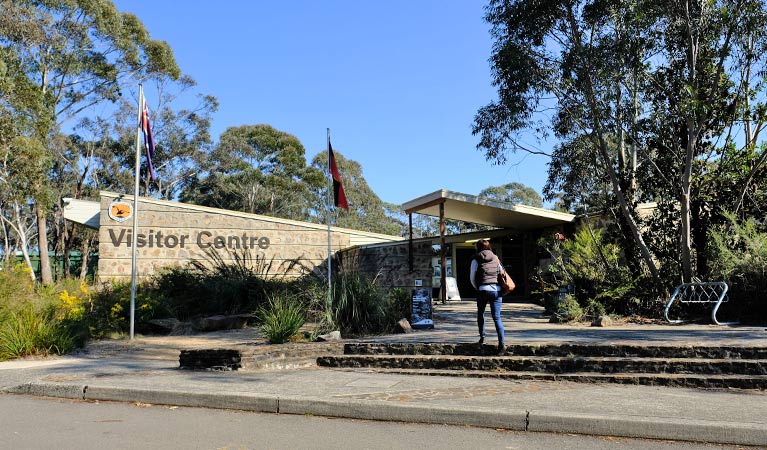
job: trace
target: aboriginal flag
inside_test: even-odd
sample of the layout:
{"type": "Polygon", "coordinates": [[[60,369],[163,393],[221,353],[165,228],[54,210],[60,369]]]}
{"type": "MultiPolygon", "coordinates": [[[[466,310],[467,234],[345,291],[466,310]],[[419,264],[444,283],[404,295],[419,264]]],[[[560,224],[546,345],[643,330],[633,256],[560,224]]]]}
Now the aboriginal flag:
{"type": "Polygon", "coordinates": [[[332,148],[328,140],[330,174],[331,174],[333,181],[334,205],[337,207],[342,208],[348,211],[349,207],[347,201],[344,191],[340,175],[332,148]]]}
{"type": "Polygon", "coordinates": [[[141,113],[139,126],[143,133],[148,166],[148,170],[151,180],[155,180],[156,178],[155,172],[153,166],[153,162],[155,147],[149,116],[149,111],[145,99],[142,97],[141,113]]]}

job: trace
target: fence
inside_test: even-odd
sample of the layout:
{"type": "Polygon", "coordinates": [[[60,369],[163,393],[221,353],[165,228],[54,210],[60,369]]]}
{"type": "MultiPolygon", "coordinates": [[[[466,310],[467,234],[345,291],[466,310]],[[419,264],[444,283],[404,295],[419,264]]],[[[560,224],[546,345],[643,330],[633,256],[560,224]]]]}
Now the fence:
{"type": "MultiPolygon", "coordinates": [[[[71,253],[69,257],[69,276],[79,277],[81,270],[83,259],[82,253],[71,253]]],[[[50,261],[54,278],[60,278],[64,273],[64,256],[50,254],[50,261]]],[[[90,254],[87,261],[87,271],[86,273],[88,277],[94,277],[97,271],[98,261],[98,253],[90,254]]],[[[39,277],[41,264],[39,255],[30,255],[30,261],[33,269],[37,277],[39,277]]],[[[23,255],[16,255],[16,264],[22,264],[26,265],[23,255]]],[[[0,268],[4,262],[0,259],[0,268]]]]}

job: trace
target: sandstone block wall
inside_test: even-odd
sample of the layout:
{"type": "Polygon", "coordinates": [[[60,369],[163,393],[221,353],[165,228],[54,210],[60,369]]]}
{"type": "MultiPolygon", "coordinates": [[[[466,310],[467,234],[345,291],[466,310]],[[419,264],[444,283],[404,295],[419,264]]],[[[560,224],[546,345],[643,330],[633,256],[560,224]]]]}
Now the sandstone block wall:
{"type": "MultiPolygon", "coordinates": [[[[210,262],[206,251],[216,252],[225,260],[232,261],[234,252],[241,255],[245,252],[270,264],[269,275],[298,276],[326,264],[328,248],[328,229],[320,225],[309,224],[303,225],[299,222],[259,219],[249,215],[167,202],[147,202],[140,199],[138,217],[137,262],[138,276],[142,278],[152,276],[162,267],[172,265],[183,265],[193,261],[210,262]],[[296,260],[300,261],[298,267],[291,263],[296,260]]],[[[99,278],[103,280],[129,280],[131,275],[132,239],[132,219],[121,222],[109,218],[108,209],[114,198],[102,195],[99,234],[99,278]]],[[[334,231],[331,235],[331,247],[334,252],[350,246],[350,234],[334,231]]]]}
{"type": "Polygon", "coordinates": [[[432,288],[432,274],[431,259],[433,255],[432,242],[428,241],[414,241],[413,246],[413,272],[410,271],[408,255],[408,241],[367,247],[357,247],[341,251],[338,256],[342,267],[356,268],[360,271],[375,279],[378,285],[386,287],[387,289],[398,288],[409,290],[415,288],[415,280],[422,280],[422,288],[432,288]]]}

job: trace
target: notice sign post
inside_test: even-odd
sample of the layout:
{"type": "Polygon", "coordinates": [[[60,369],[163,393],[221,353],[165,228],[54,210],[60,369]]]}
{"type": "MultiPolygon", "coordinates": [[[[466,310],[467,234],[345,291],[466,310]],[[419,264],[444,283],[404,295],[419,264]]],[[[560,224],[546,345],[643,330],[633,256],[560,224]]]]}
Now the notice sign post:
{"type": "Polygon", "coordinates": [[[419,288],[421,289],[413,289],[411,299],[411,327],[417,329],[434,328],[434,325],[432,317],[432,311],[431,290],[429,289],[419,288]]]}

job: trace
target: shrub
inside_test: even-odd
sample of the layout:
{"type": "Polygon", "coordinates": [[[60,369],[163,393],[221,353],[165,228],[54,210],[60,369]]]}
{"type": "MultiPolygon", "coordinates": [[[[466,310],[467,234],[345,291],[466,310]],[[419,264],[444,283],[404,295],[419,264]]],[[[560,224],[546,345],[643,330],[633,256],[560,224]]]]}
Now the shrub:
{"type": "Polygon", "coordinates": [[[752,218],[739,224],[734,215],[725,213],[729,225],[726,229],[714,230],[709,247],[711,251],[711,276],[713,280],[727,282],[729,287],[728,297],[733,300],[722,312],[744,321],[762,323],[767,322],[767,262],[767,235],[752,218]]]}
{"type": "Polygon", "coordinates": [[[303,309],[293,295],[285,291],[270,296],[266,305],[257,311],[257,316],[261,324],[262,331],[271,343],[277,344],[286,342],[290,337],[296,334],[305,321],[303,309]]]}
{"type": "MultiPolygon", "coordinates": [[[[130,310],[131,284],[127,282],[113,282],[104,285],[93,294],[92,309],[88,313],[86,318],[91,336],[99,338],[112,333],[124,333],[130,330],[130,310]]],[[[146,330],[148,322],[153,319],[175,317],[172,306],[166,297],[150,282],[145,282],[137,284],[135,300],[135,330],[141,332],[146,330]]]]}
{"type": "Polygon", "coordinates": [[[583,316],[592,319],[596,319],[601,316],[606,315],[607,312],[605,306],[601,303],[594,300],[590,300],[587,305],[583,309],[583,316]]]}
{"type": "Polygon", "coordinates": [[[0,272],[0,324],[12,312],[18,311],[25,305],[32,304],[39,308],[43,303],[42,299],[35,290],[35,284],[30,276],[30,270],[22,264],[11,265],[7,264],[0,272]]]}
{"type": "MultiPolygon", "coordinates": [[[[272,275],[273,262],[259,255],[253,255],[247,250],[231,253],[231,260],[226,260],[215,250],[207,249],[206,254],[206,261],[195,261],[185,267],[172,267],[164,269],[154,280],[157,289],[167,297],[180,320],[185,320],[203,315],[218,314],[236,314],[257,309],[267,293],[283,288],[291,283],[272,275]]],[[[285,271],[289,272],[298,261],[289,261],[285,271]]]]}
{"type": "Polygon", "coordinates": [[[43,355],[68,353],[75,348],[75,340],[63,326],[50,314],[35,310],[31,305],[16,312],[11,312],[0,328],[0,360],[15,358],[32,355],[43,355]]]}
{"type": "Polygon", "coordinates": [[[411,295],[408,290],[401,288],[395,288],[387,293],[387,305],[390,311],[390,315],[393,319],[397,320],[404,318],[410,319],[411,309],[411,295]]]}
{"type": "Polygon", "coordinates": [[[583,310],[576,299],[572,294],[566,294],[562,300],[557,303],[554,313],[551,317],[551,321],[557,323],[578,321],[582,319],[584,315],[583,310]]]}
{"type": "Polygon", "coordinates": [[[375,283],[362,273],[344,271],[335,275],[331,303],[329,307],[329,316],[334,327],[341,330],[345,334],[359,335],[380,333],[391,329],[396,320],[387,304],[386,300],[375,283]]]}
{"type": "Polygon", "coordinates": [[[656,296],[651,291],[653,287],[645,276],[634,278],[624,263],[620,247],[608,241],[603,229],[592,229],[587,226],[581,226],[570,240],[541,240],[538,245],[548,248],[554,257],[546,273],[538,273],[536,278],[540,283],[540,292],[552,300],[547,306],[547,311],[552,311],[556,303],[555,296],[560,285],[568,285],[572,287],[577,303],[582,306],[589,306],[589,311],[595,312],[596,304],[600,304],[599,311],[624,315],[658,315],[663,305],[655,300],[656,296]]]}

